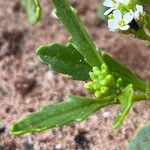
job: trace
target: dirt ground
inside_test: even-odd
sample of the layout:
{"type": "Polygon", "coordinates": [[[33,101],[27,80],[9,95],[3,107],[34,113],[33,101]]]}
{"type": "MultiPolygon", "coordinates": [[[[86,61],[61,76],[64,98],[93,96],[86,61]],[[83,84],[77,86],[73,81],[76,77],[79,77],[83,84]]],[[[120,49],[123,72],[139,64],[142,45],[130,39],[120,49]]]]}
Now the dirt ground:
{"type": "MultiPolygon", "coordinates": [[[[41,21],[37,24],[33,26],[29,25],[24,12],[19,4],[19,0],[0,0],[0,150],[80,150],[84,149],[95,150],[124,150],[127,144],[135,132],[137,128],[150,120],[150,102],[142,102],[135,104],[129,115],[120,129],[116,131],[112,131],[111,125],[114,118],[119,110],[119,106],[111,106],[100,110],[81,123],[75,123],[65,127],[52,129],[41,133],[34,133],[18,137],[10,136],[9,131],[10,125],[15,121],[30,113],[38,110],[43,106],[62,101],[68,95],[80,95],[84,96],[89,94],[83,88],[82,82],[74,81],[70,80],[67,76],[50,71],[46,66],[40,63],[35,53],[37,47],[42,44],[55,42],[66,43],[68,36],[63,27],[59,22],[59,21],[51,16],[52,6],[48,0],[42,0],[43,14],[41,21]]],[[[150,49],[146,47],[147,44],[133,38],[116,34],[109,31],[103,23],[98,19],[97,10],[98,0],[72,0],[74,7],[76,7],[92,38],[98,47],[102,49],[129,67],[133,69],[135,73],[144,79],[148,79],[150,76],[150,49]]]]}

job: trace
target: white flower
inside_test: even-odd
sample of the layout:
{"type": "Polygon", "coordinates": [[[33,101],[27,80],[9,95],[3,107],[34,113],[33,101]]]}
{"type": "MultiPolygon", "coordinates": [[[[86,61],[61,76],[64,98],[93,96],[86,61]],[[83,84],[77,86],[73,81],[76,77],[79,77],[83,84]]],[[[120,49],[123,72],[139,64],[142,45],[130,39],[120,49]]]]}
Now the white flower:
{"type": "Polygon", "coordinates": [[[124,31],[129,29],[130,28],[129,24],[133,19],[133,15],[130,13],[129,12],[123,15],[122,15],[121,11],[117,10],[114,10],[113,13],[113,18],[108,20],[108,28],[112,31],[118,30],[122,30],[124,31]]]}
{"type": "Polygon", "coordinates": [[[129,3],[130,0],[105,0],[103,4],[105,6],[109,8],[104,14],[105,15],[107,15],[114,10],[117,9],[118,6],[121,2],[121,4],[125,4],[129,3]]]}
{"type": "Polygon", "coordinates": [[[135,20],[140,20],[140,16],[142,16],[144,12],[143,10],[143,6],[141,5],[136,5],[135,7],[135,11],[133,12],[132,10],[130,11],[133,16],[135,20]]]}

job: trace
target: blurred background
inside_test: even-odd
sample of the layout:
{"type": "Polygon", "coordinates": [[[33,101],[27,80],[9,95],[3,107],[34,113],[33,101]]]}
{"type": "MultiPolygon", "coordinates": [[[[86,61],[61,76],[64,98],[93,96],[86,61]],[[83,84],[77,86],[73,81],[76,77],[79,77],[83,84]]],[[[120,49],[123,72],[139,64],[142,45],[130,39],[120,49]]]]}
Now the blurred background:
{"type": "MultiPolygon", "coordinates": [[[[33,26],[28,23],[25,13],[18,0],[0,0],[0,150],[80,150],[84,149],[91,150],[124,150],[126,145],[133,135],[138,127],[150,120],[150,102],[141,102],[135,105],[129,115],[120,129],[114,132],[112,130],[111,126],[114,118],[119,110],[119,106],[113,106],[102,109],[81,123],[75,123],[65,127],[52,129],[41,133],[34,133],[16,137],[10,135],[9,132],[10,125],[15,121],[30,113],[38,110],[43,106],[62,101],[68,95],[75,95],[88,96],[88,92],[83,87],[82,82],[74,81],[70,80],[67,76],[49,70],[48,67],[40,63],[35,53],[36,48],[43,44],[47,44],[55,42],[63,43],[67,42],[68,35],[60,22],[54,17],[51,2],[48,0],[41,0],[41,4],[43,9],[43,14],[40,22],[33,26]]],[[[103,21],[104,17],[100,19],[99,14],[102,10],[98,8],[102,1],[94,0],[71,0],[72,5],[76,8],[90,35],[96,44],[98,48],[100,48],[130,68],[139,76],[143,79],[147,79],[150,75],[150,52],[147,43],[126,36],[108,31],[107,24],[103,21]]]]}

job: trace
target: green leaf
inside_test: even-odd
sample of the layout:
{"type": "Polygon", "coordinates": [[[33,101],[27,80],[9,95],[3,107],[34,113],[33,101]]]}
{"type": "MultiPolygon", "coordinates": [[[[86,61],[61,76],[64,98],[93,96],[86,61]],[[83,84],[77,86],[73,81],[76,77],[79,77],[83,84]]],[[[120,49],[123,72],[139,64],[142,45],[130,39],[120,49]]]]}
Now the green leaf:
{"type": "Polygon", "coordinates": [[[24,7],[27,14],[28,19],[31,24],[35,24],[36,23],[40,20],[41,16],[41,9],[39,0],[21,0],[21,2],[24,7]]]}
{"type": "Polygon", "coordinates": [[[105,22],[108,20],[106,16],[105,14],[104,16],[104,14],[107,9],[107,7],[106,7],[101,3],[99,3],[98,8],[98,14],[101,20],[105,22]]]}
{"type": "Polygon", "coordinates": [[[150,81],[147,82],[147,87],[145,93],[145,95],[147,100],[150,100],[150,81]]]}
{"type": "Polygon", "coordinates": [[[131,84],[129,85],[124,89],[122,93],[119,97],[119,99],[121,106],[121,111],[118,115],[114,121],[113,126],[114,130],[115,128],[119,128],[124,120],[126,116],[130,110],[132,106],[133,100],[133,89],[131,84]]]}
{"type": "Polygon", "coordinates": [[[11,130],[11,134],[15,135],[19,135],[24,134],[30,132],[41,131],[49,129],[49,128],[58,127],[62,126],[75,121],[78,122],[80,122],[89,116],[89,115],[98,110],[102,107],[106,106],[112,103],[112,101],[104,99],[102,100],[95,100],[82,97],[69,96],[66,101],[61,103],[56,104],[47,106],[42,109],[41,111],[33,113],[29,115],[17,122],[12,125],[11,130]]]}
{"type": "Polygon", "coordinates": [[[61,0],[61,3],[60,0],[52,0],[52,1],[56,8],[56,13],[58,17],[64,25],[70,34],[71,35],[71,39],[70,40],[72,44],[84,57],[85,61],[89,64],[94,67],[95,66],[100,67],[103,63],[103,59],[101,55],[101,53],[99,53],[94,44],[87,33],[85,28],[84,27],[84,26],[77,15],[75,9],[72,8],[68,0],[61,0]]]}
{"type": "Polygon", "coordinates": [[[138,0],[139,3],[144,4],[150,4],[150,1],[148,0],[138,0]]]}
{"type": "MultiPolygon", "coordinates": [[[[141,28],[137,30],[130,30],[130,34],[133,34],[135,38],[138,38],[146,41],[150,41],[150,37],[148,32],[145,30],[147,28],[141,28]],[[148,33],[148,34],[147,35],[147,33],[148,33]]],[[[146,22],[145,21],[145,23],[146,23],[146,22]]]]}
{"type": "Polygon", "coordinates": [[[150,150],[150,124],[148,124],[146,125],[138,130],[138,131],[133,138],[128,146],[127,150],[150,150]]]}
{"type": "Polygon", "coordinates": [[[53,44],[51,45],[44,45],[39,47],[37,51],[37,54],[43,63],[47,64],[50,68],[58,72],[66,74],[70,76],[71,76],[72,79],[77,80],[86,80],[90,79],[89,77],[89,73],[92,69],[92,67],[84,61],[84,59],[82,55],[70,44],[67,46],[62,45],[58,44],[53,44]]]}
{"type": "Polygon", "coordinates": [[[144,24],[147,29],[150,30],[150,15],[146,13],[145,14],[144,19],[145,23],[144,24]]]}
{"type": "Polygon", "coordinates": [[[113,75],[118,79],[118,78],[122,78],[124,87],[130,84],[132,84],[134,89],[139,90],[145,92],[147,86],[146,83],[139,78],[129,70],[126,66],[121,64],[108,55],[107,54],[103,54],[103,58],[106,64],[113,75]]]}

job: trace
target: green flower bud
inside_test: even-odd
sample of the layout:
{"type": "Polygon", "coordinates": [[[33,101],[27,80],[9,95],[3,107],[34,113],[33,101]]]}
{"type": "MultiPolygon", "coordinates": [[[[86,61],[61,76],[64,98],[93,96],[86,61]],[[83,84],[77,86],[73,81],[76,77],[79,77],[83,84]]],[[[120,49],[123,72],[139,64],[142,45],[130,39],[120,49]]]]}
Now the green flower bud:
{"type": "Polygon", "coordinates": [[[94,90],[99,90],[101,86],[98,82],[96,84],[95,82],[93,86],[94,90]]]}
{"type": "Polygon", "coordinates": [[[89,73],[91,79],[94,81],[97,80],[98,76],[92,72],[89,73]]]}
{"type": "Polygon", "coordinates": [[[95,93],[95,97],[98,98],[102,97],[104,95],[100,92],[102,91],[96,91],[95,93]]]}
{"type": "Polygon", "coordinates": [[[97,67],[93,67],[93,71],[95,74],[99,74],[100,72],[100,71],[97,67]]]}
{"type": "Polygon", "coordinates": [[[104,85],[106,86],[107,85],[111,86],[115,85],[114,77],[111,75],[107,75],[104,81],[104,85]]]}
{"type": "Polygon", "coordinates": [[[106,94],[108,91],[109,93],[109,91],[108,87],[104,87],[106,86],[102,87],[101,88],[101,92],[102,94],[106,94]]]}
{"type": "Polygon", "coordinates": [[[129,11],[134,9],[135,5],[137,4],[137,0],[124,0],[127,2],[121,3],[118,5],[118,9],[123,13],[129,12],[129,11]]]}
{"type": "Polygon", "coordinates": [[[101,69],[101,75],[103,79],[106,75],[107,75],[109,71],[108,72],[108,67],[104,64],[102,64],[101,69]]]}
{"type": "Polygon", "coordinates": [[[84,86],[86,89],[92,92],[94,92],[93,86],[93,82],[88,82],[90,83],[85,83],[84,86]]]}
{"type": "Polygon", "coordinates": [[[117,78],[116,85],[118,88],[121,87],[122,83],[122,79],[120,77],[118,80],[117,78]]]}
{"type": "Polygon", "coordinates": [[[115,82],[115,78],[110,74],[108,69],[106,65],[104,64],[102,64],[101,69],[100,69],[96,67],[93,68],[93,72],[91,72],[89,73],[92,81],[88,83],[87,83],[83,86],[88,90],[95,94],[95,97],[100,98],[105,96],[109,96],[113,94],[113,96],[116,92],[119,93],[116,91],[120,91],[117,89],[121,87],[120,86],[122,81],[120,78],[116,81],[115,82]]]}
{"type": "Polygon", "coordinates": [[[114,18],[113,14],[109,14],[108,17],[108,19],[113,19],[114,18]]]}

